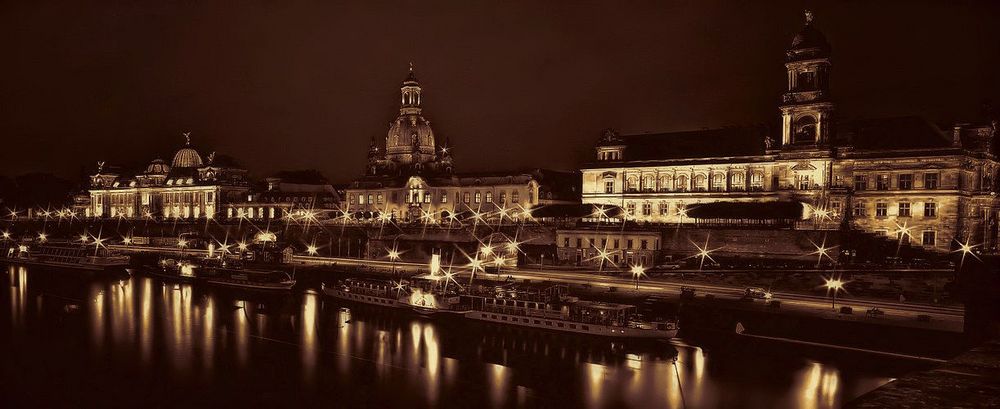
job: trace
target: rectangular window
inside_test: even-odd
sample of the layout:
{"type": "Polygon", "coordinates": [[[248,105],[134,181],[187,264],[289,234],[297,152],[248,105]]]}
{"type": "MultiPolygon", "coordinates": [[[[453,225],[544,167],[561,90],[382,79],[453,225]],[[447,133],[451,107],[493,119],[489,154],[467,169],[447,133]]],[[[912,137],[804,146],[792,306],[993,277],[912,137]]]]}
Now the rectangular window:
{"type": "Polygon", "coordinates": [[[374,204],[374,195],[372,194],[368,194],[367,199],[367,203],[370,204],[374,204]]]}
{"type": "Polygon", "coordinates": [[[627,239],[626,242],[626,248],[628,249],[632,249],[633,247],[633,240],[631,239],[627,239]]]}
{"type": "Polygon", "coordinates": [[[640,243],[640,248],[643,250],[647,250],[648,248],[648,241],[646,240],[641,240],[640,243]]]}
{"type": "Polygon", "coordinates": [[[469,204],[470,202],[470,194],[469,192],[465,192],[464,194],[463,192],[463,201],[465,204],[469,204]]]}
{"type": "Polygon", "coordinates": [[[377,204],[381,205],[382,204],[384,203],[384,197],[382,193],[379,193],[377,196],[377,204]]]}
{"type": "Polygon", "coordinates": [[[866,207],[864,202],[855,202],[853,205],[853,215],[856,216],[865,216],[866,214],[866,207]]]}
{"type": "Polygon", "coordinates": [[[627,203],[626,208],[627,215],[631,216],[635,216],[636,209],[635,208],[635,203],[627,203]]]}
{"type": "Polygon", "coordinates": [[[432,196],[431,193],[427,192],[424,192],[423,195],[423,203],[429,204],[432,200],[432,196]]]}
{"type": "Polygon", "coordinates": [[[564,237],[564,246],[562,247],[570,247],[570,240],[567,236],[565,239],[564,237]]]}
{"type": "Polygon", "coordinates": [[[409,203],[408,204],[412,202],[412,198],[410,194],[404,194],[404,199],[405,203],[409,203]]]}
{"type": "Polygon", "coordinates": [[[875,210],[875,216],[878,217],[886,217],[887,215],[887,204],[885,203],[876,203],[875,210]]]}
{"type": "Polygon", "coordinates": [[[618,239],[614,239],[614,246],[612,246],[616,249],[619,249],[620,247],[620,240],[618,239]]]}
{"type": "Polygon", "coordinates": [[[588,244],[590,248],[594,248],[595,246],[595,239],[593,238],[589,238],[588,240],[588,244]]]}
{"type": "MultiPolygon", "coordinates": [[[[356,204],[356,195],[352,195],[354,194],[350,195],[349,196],[349,204],[352,205],[356,204]]],[[[168,203],[170,202],[169,200],[168,203]]]]}
{"type": "Polygon", "coordinates": [[[911,215],[911,208],[910,203],[899,203],[898,206],[898,216],[901,217],[910,217],[911,215]]]}
{"type": "Polygon", "coordinates": [[[898,177],[898,188],[901,190],[908,190],[912,189],[913,181],[913,174],[900,174],[898,177]]]}
{"type": "Polygon", "coordinates": [[[582,240],[581,238],[577,238],[576,241],[576,247],[578,248],[582,248],[582,240]]]}
{"type": "Polygon", "coordinates": [[[924,189],[937,189],[938,187],[939,176],[938,173],[925,173],[924,176],[924,189]]]}
{"type": "Polygon", "coordinates": [[[922,245],[927,246],[936,246],[936,231],[924,231],[922,234],[922,245]]]}
{"type": "Polygon", "coordinates": [[[614,181],[612,180],[607,180],[609,181],[605,181],[604,188],[605,193],[609,194],[614,193],[614,181]]]}
{"type": "Polygon", "coordinates": [[[889,175],[885,174],[881,174],[876,176],[876,190],[889,190],[889,175]]]}
{"type": "Polygon", "coordinates": [[[514,203],[518,203],[519,201],[519,191],[516,190],[511,193],[511,201],[514,203]]]}
{"type": "Polygon", "coordinates": [[[507,197],[506,192],[503,192],[503,191],[499,193],[499,203],[501,204],[505,204],[506,202],[507,197]]]}
{"type": "Polygon", "coordinates": [[[652,210],[652,204],[648,202],[647,202],[643,204],[642,212],[643,216],[651,216],[652,210]]]}
{"type": "Polygon", "coordinates": [[[658,207],[660,216],[667,216],[669,213],[669,204],[666,202],[660,202],[658,207]]]}
{"type": "Polygon", "coordinates": [[[489,191],[488,190],[485,194],[485,199],[487,203],[493,203],[493,193],[489,191]]]}
{"type": "Polygon", "coordinates": [[[448,201],[448,195],[446,192],[442,191],[440,194],[440,202],[443,203],[447,203],[448,201]]]}
{"type": "Polygon", "coordinates": [[[475,193],[475,198],[474,202],[477,203],[481,203],[482,201],[482,193],[478,191],[476,192],[475,193]]]}
{"type": "Polygon", "coordinates": [[[936,217],[936,203],[934,202],[926,202],[924,205],[924,216],[927,217],[936,217]]]}

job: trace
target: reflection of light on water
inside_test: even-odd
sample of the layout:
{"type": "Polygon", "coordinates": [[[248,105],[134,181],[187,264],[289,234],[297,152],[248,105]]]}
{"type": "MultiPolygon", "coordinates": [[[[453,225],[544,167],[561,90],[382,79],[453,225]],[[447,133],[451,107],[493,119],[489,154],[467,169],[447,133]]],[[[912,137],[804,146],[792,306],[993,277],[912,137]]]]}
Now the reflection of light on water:
{"type": "Polygon", "coordinates": [[[342,376],[349,376],[351,350],[348,337],[350,329],[351,313],[347,308],[342,308],[337,312],[338,338],[338,368],[342,376]]]}
{"type": "Polygon", "coordinates": [[[828,368],[817,362],[811,362],[805,373],[801,374],[802,379],[799,391],[798,407],[803,408],[831,408],[836,406],[839,388],[839,371],[833,368],[828,368]]]}
{"type": "Polygon", "coordinates": [[[432,325],[425,325],[423,329],[423,341],[426,347],[426,362],[428,375],[427,380],[427,396],[429,406],[436,406],[439,390],[439,378],[438,370],[440,362],[440,355],[438,341],[432,325]]]}
{"type": "Polygon", "coordinates": [[[627,366],[631,369],[636,370],[642,370],[642,365],[641,356],[631,353],[626,355],[627,366]]]}
{"type": "Polygon", "coordinates": [[[591,363],[587,363],[582,366],[587,369],[585,371],[587,390],[587,406],[593,408],[602,407],[603,395],[603,389],[607,368],[603,365],[591,363]]]}
{"type": "Polygon", "coordinates": [[[111,305],[111,313],[110,322],[112,339],[117,346],[124,343],[130,343],[135,330],[133,295],[133,287],[130,281],[123,280],[112,284],[110,291],[111,305]]]}
{"type": "Polygon", "coordinates": [[[142,279],[142,297],[140,327],[140,344],[141,362],[145,365],[149,365],[151,360],[153,340],[152,337],[153,330],[152,315],[152,280],[148,277],[142,279]]]}
{"type": "Polygon", "coordinates": [[[207,370],[206,373],[211,375],[211,371],[214,361],[214,333],[215,329],[214,306],[214,301],[212,297],[207,297],[204,307],[204,321],[202,330],[203,334],[203,349],[204,353],[203,358],[204,366],[207,370]]]}
{"type": "Polygon", "coordinates": [[[246,315],[246,302],[241,300],[236,303],[237,308],[235,308],[233,312],[234,316],[234,321],[236,336],[236,354],[238,363],[242,366],[247,365],[248,353],[248,323],[246,315]]]}
{"type": "Polygon", "coordinates": [[[12,285],[10,289],[11,297],[11,310],[12,324],[16,327],[20,327],[24,325],[26,309],[27,281],[28,280],[26,267],[20,266],[11,266],[7,269],[11,276],[12,285]]]}
{"type": "Polygon", "coordinates": [[[91,286],[91,290],[94,295],[92,305],[91,313],[93,345],[99,350],[103,345],[104,335],[104,313],[105,291],[100,288],[99,284],[95,283],[91,286]]]}
{"type": "Polygon", "coordinates": [[[487,364],[493,368],[488,368],[488,373],[490,380],[490,393],[492,405],[494,408],[504,407],[506,403],[511,375],[510,369],[505,366],[496,364],[487,364]]]}
{"type": "Polygon", "coordinates": [[[303,376],[307,382],[312,382],[317,358],[316,331],[317,305],[317,294],[308,292],[303,295],[302,318],[302,346],[301,350],[302,354],[303,376]]]}

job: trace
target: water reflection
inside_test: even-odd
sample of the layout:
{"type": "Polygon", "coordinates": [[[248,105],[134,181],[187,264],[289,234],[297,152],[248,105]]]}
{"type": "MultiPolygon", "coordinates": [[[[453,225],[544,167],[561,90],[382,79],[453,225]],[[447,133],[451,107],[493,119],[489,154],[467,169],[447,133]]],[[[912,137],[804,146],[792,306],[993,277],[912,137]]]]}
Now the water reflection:
{"type": "MultiPolygon", "coordinates": [[[[165,282],[140,275],[119,280],[97,277],[66,283],[65,272],[48,273],[8,267],[9,301],[0,304],[9,309],[11,333],[33,340],[89,338],[89,351],[75,351],[88,357],[79,363],[58,361],[70,371],[136,386],[119,388],[117,406],[144,403],[147,384],[166,394],[179,384],[228,399],[243,400],[249,390],[262,397],[248,403],[259,405],[290,404],[291,400],[337,406],[506,407],[522,406],[609,407],[748,407],[831,408],[890,379],[895,362],[862,367],[797,356],[783,348],[745,352],[688,345],[680,341],[634,344],[570,337],[558,334],[505,328],[473,323],[431,321],[373,307],[342,304],[311,290],[293,295],[272,296],[165,282]],[[87,362],[106,362],[113,370],[107,374],[90,372],[87,362]],[[33,322],[53,327],[59,336],[31,331],[33,322]],[[27,313],[28,298],[41,300],[37,315],[27,313]],[[79,303],[82,314],[73,314],[72,304],[79,303]]],[[[27,350],[21,359],[50,365],[48,350],[27,350]]]]}

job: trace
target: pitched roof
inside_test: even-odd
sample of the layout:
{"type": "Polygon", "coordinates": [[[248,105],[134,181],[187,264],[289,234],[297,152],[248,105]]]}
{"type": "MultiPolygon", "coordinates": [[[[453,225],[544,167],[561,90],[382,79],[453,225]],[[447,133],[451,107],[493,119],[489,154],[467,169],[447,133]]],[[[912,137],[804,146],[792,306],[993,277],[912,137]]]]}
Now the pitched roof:
{"type": "Polygon", "coordinates": [[[712,157],[747,156],[763,155],[765,151],[764,139],[769,133],[769,129],[765,126],[754,126],[752,127],[734,127],[689,131],[650,134],[622,135],[626,148],[625,157],[629,160],[655,160],[712,157]]]}
{"type": "Polygon", "coordinates": [[[935,125],[920,117],[914,116],[899,117],[854,120],[838,123],[836,134],[837,144],[841,144],[853,146],[855,150],[931,149],[952,147],[950,138],[935,125]]]}

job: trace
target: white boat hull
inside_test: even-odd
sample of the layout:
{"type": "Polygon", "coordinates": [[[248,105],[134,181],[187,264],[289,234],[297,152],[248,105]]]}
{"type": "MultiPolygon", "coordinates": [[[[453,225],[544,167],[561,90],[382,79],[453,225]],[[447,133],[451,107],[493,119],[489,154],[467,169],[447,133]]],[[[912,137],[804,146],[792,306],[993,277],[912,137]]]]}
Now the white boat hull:
{"type": "Polygon", "coordinates": [[[355,293],[333,288],[324,288],[323,290],[326,295],[337,299],[355,302],[392,308],[404,308],[406,305],[395,299],[381,297],[355,293]]]}
{"type": "Polygon", "coordinates": [[[465,318],[486,322],[515,326],[597,336],[619,338],[666,339],[675,337],[679,331],[675,328],[666,330],[630,328],[581,323],[572,321],[542,317],[523,316],[483,311],[471,311],[464,314],[465,318]]]}

